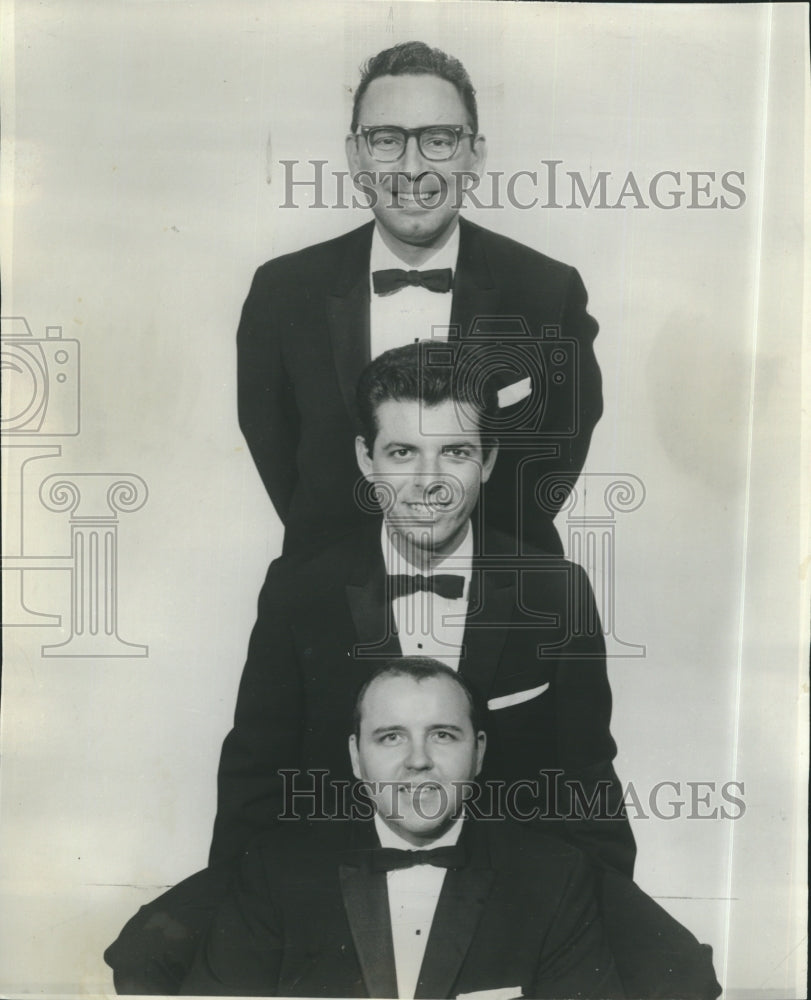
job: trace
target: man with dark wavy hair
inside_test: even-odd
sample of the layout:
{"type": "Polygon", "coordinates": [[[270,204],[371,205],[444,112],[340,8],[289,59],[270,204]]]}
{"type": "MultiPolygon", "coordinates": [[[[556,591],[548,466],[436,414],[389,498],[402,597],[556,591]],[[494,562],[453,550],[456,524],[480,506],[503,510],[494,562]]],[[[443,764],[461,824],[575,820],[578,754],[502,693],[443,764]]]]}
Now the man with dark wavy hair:
{"type": "Polygon", "coordinates": [[[463,64],[457,59],[436,48],[432,48],[422,42],[406,42],[382,51],[366,61],[362,68],[360,82],[354,94],[351,132],[355,132],[360,122],[359,111],[368,86],[374,79],[385,76],[415,75],[422,74],[435,76],[452,84],[457,90],[465,106],[472,131],[478,134],[478,112],[474,86],[463,64]]]}
{"type": "Polygon", "coordinates": [[[577,270],[469,221],[460,214],[466,192],[483,170],[487,143],[480,131],[475,91],[467,71],[457,59],[416,40],[387,49],[366,62],[356,94],[346,152],[352,175],[369,202],[375,220],[338,238],[272,260],[258,269],[242,313],[238,334],[238,392],[240,424],[272,502],[285,527],[284,553],[311,550],[361,524],[367,515],[354,500],[357,472],[349,458],[357,424],[353,390],[364,364],[384,351],[418,339],[451,339],[465,346],[488,346],[501,380],[499,423],[503,444],[501,457],[483,497],[484,523],[549,552],[563,552],[552,521],[583,466],[594,426],[602,413],[601,377],[592,346],[598,326],[586,310],[587,295],[577,270]],[[558,484],[541,507],[537,490],[543,481],[558,484]]]}

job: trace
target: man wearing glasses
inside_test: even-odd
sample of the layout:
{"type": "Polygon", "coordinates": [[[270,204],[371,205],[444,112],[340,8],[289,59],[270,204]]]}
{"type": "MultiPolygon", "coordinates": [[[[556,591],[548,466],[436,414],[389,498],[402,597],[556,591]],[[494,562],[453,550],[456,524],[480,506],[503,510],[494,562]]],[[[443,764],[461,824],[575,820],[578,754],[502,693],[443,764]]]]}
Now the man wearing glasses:
{"type": "Polygon", "coordinates": [[[576,270],[459,217],[466,191],[485,166],[486,142],[479,129],[475,90],[461,62],[421,42],[407,42],[381,52],[366,63],[356,93],[346,152],[355,183],[369,200],[375,221],[335,239],[273,260],[258,269],[244,307],[238,333],[239,422],[277,513],[285,526],[284,553],[312,550],[359,525],[368,513],[356,495],[357,472],[350,460],[355,432],[354,389],[363,366],[385,350],[422,338],[458,339],[489,359],[487,371],[472,364],[469,378],[489,377],[499,368],[502,388],[496,432],[503,443],[499,462],[483,498],[485,523],[518,538],[519,544],[559,553],[563,550],[552,520],[582,468],[594,427],[602,412],[601,377],[592,347],[598,326],[586,310],[586,291],[576,270]]]}

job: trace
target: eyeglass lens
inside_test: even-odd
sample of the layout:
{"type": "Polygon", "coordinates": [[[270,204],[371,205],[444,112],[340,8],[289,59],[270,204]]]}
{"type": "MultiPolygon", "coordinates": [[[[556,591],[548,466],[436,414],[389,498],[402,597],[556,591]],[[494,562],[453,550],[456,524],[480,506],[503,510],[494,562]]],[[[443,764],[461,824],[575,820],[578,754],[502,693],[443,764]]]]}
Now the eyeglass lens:
{"type": "MultiPolygon", "coordinates": [[[[416,134],[418,146],[421,154],[428,160],[442,160],[451,158],[455,153],[459,142],[457,134],[453,129],[441,127],[430,127],[414,131],[410,134],[416,134]]],[[[382,127],[368,130],[367,141],[371,155],[382,161],[393,161],[400,158],[405,150],[409,134],[406,130],[393,127],[382,127]]]]}

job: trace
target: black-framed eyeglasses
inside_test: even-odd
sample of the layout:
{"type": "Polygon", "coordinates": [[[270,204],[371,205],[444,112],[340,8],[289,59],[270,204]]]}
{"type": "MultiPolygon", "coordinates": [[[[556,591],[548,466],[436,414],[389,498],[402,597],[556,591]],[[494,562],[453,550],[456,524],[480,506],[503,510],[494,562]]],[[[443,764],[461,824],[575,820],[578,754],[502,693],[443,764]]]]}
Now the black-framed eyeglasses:
{"type": "Polygon", "coordinates": [[[433,161],[442,161],[451,159],[457,152],[461,139],[466,136],[472,137],[476,134],[465,126],[443,125],[433,125],[410,129],[394,126],[359,126],[357,131],[365,140],[370,155],[379,162],[395,162],[404,155],[408,140],[412,136],[416,138],[419,151],[425,159],[433,161]]]}

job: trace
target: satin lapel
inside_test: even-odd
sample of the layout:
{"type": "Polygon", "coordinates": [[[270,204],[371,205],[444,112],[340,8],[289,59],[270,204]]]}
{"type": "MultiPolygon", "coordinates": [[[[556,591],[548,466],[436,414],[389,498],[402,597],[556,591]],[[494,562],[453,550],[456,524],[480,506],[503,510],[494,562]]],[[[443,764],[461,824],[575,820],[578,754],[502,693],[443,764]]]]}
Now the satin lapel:
{"type": "Polygon", "coordinates": [[[334,362],[341,393],[353,424],[356,422],[355,389],[361,372],[371,359],[370,353],[369,264],[373,223],[358,231],[357,244],[346,255],[342,262],[338,276],[326,300],[327,315],[334,362]]]}
{"type": "Polygon", "coordinates": [[[353,582],[346,585],[346,594],[358,641],[357,656],[391,658],[402,656],[391,605],[386,599],[386,578],[382,552],[380,546],[380,521],[376,520],[369,528],[363,542],[363,550],[358,559],[358,572],[353,582]]]}
{"type": "Polygon", "coordinates": [[[434,998],[451,996],[462,965],[469,950],[488,898],[495,874],[489,866],[488,854],[482,838],[477,836],[470,863],[464,869],[447,871],[436,909],[414,998],[434,998]]]}
{"type": "Polygon", "coordinates": [[[373,873],[365,866],[339,865],[339,876],[342,895],[353,939],[369,997],[397,998],[396,968],[392,937],[385,872],[373,873]]]}
{"type": "Polygon", "coordinates": [[[495,285],[482,244],[482,231],[475,225],[460,218],[460,236],[459,253],[453,289],[451,325],[458,328],[461,339],[468,338],[476,319],[483,316],[490,317],[497,315],[501,292],[495,285]]]}
{"type": "Polygon", "coordinates": [[[494,676],[498,668],[503,648],[516,604],[516,584],[514,571],[507,569],[486,569],[486,559],[474,558],[468,613],[464,635],[464,653],[460,661],[460,672],[485,698],[491,689],[494,676]]]}

